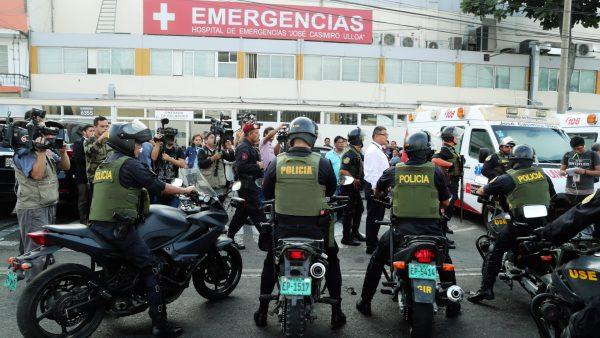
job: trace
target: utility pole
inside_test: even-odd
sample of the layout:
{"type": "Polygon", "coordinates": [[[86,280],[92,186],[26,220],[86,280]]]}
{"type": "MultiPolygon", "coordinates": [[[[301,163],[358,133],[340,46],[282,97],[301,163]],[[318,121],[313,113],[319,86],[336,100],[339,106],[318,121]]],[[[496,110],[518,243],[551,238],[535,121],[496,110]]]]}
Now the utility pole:
{"type": "Polygon", "coordinates": [[[558,95],[557,108],[557,112],[560,114],[564,114],[567,110],[567,91],[569,90],[570,80],[568,77],[569,53],[571,41],[571,10],[572,0],[564,0],[564,4],[562,25],[561,46],[560,68],[559,73],[558,95]]]}

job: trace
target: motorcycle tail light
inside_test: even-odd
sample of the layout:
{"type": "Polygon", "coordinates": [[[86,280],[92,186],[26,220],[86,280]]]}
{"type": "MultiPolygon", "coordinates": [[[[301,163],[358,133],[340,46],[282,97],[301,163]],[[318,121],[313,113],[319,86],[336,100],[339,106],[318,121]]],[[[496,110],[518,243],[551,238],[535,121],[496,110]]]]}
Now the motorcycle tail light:
{"type": "Polygon", "coordinates": [[[554,258],[550,255],[541,255],[540,258],[542,262],[548,263],[552,263],[553,259],[554,258]]]}
{"type": "Polygon", "coordinates": [[[414,258],[416,258],[419,263],[430,263],[433,258],[435,258],[435,252],[429,249],[419,249],[414,252],[414,258]]]}
{"type": "Polygon", "coordinates": [[[28,237],[35,243],[41,246],[43,246],[46,244],[46,240],[45,236],[46,232],[42,231],[38,231],[36,232],[32,232],[27,234],[28,237]]]}
{"type": "Polygon", "coordinates": [[[305,251],[301,250],[289,250],[288,249],[287,254],[288,259],[293,260],[305,260],[305,251]]]}

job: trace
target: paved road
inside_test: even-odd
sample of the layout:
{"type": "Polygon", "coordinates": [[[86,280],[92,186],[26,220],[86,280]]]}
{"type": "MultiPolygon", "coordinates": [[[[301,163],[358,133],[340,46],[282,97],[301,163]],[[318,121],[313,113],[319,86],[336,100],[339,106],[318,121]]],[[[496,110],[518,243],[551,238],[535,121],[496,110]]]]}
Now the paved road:
{"type": "MultiPolygon", "coordinates": [[[[257,305],[260,272],[265,254],[257,250],[255,233],[248,225],[238,240],[243,240],[247,247],[242,253],[244,265],[242,278],[237,288],[228,299],[220,302],[209,302],[199,296],[192,287],[187,289],[180,298],[169,306],[169,318],[185,328],[185,337],[270,337],[281,336],[276,317],[269,317],[269,326],[263,330],[255,327],[252,317],[257,305]]],[[[317,310],[318,319],[308,326],[307,337],[402,337],[408,335],[407,326],[400,318],[396,303],[392,302],[390,296],[378,293],[373,301],[373,317],[367,319],[355,310],[354,305],[359,296],[350,294],[353,289],[360,294],[364,272],[370,257],[365,254],[364,245],[359,247],[344,247],[339,250],[343,276],[343,309],[348,318],[348,325],[334,333],[329,327],[330,313],[328,306],[320,304],[317,310]]],[[[462,315],[454,319],[446,319],[442,311],[435,316],[435,337],[536,337],[537,332],[528,312],[529,296],[517,286],[512,291],[503,282],[497,282],[496,300],[482,306],[476,306],[464,301],[462,315]]],[[[474,239],[485,231],[476,222],[476,218],[461,223],[453,220],[451,226],[456,232],[451,237],[456,240],[458,248],[451,253],[457,269],[458,283],[467,291],[476,289],[479,285],[481,260],[474,247],[474,239]]],[[[149,333],[150,321],[145,313],[130,317],[117,319],[106,318],[93,337],[144,337],[149,333]]],[[[0,289],[0,321],[3,337],[20,337],[15,320],[16,304],[24,285],[20,285],[16,293],[11,293],[4,288],[0,289]]],[[[0,232],[0,260],[4,262],[18,251],[18,235],[16,225],[0,232]]],[[[58,253],[57,262],[75,262],[87,264],[86,257],[74,252],[65,250],[58,253]]],[[[13,220],[0,220],[0,226],[17,223],[13,220]]],[[[335,234],[339,242],[342,227],[338,224],[335,234]]],[[[0,281],[6,273],[0,270],[0,281]]]]}

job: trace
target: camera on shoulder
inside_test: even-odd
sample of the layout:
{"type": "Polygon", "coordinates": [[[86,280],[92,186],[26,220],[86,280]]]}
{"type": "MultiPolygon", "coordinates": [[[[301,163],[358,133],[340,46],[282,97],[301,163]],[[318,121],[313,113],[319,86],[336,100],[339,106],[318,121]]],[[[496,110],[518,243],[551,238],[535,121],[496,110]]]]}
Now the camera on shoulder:
{"type": "Polygon", "coordinates": [[[59,149],[64,146],[64,139],[60,136],[64,134],[60,132],[66,128],[61,123],[54,121],[44,121],[46,112],[42,110],[34,108],[26,112],[24,121],[14,121],[9,111],[5,120],[0,120],[0,144],[4,147],[12,148],[14,150],[25,148],[35,151],[36,150],[59,149]]]}

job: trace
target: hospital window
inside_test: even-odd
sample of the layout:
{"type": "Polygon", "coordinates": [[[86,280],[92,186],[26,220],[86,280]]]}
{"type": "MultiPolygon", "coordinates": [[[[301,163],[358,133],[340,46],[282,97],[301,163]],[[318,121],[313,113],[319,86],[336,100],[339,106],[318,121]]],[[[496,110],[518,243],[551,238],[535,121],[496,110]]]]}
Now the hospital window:
{"type": "Polygon", "coordinates": [[[283,111],[281,114],[281,122],[290,122],[294,119],[298,117],[306,117],[312,120],[316,123],[320,123],[320,112],[297,111],[283,111]]]}
{"type": "Polygon", "coordinates": [[[482,65],[464,64],[462,68],[462,87],[469,88],[491,88],[500,89],[525,90],[525,67],[519,67],[497,66],[482,65]]]}
{"type": "Polygon", "coordinates": [[[391,115],[377,114],[367,114],[363,113],[362,115],[361,113],[361,125],[364,126],[382,126],[389,127],[393,126],[393,116],[391,115]]]}
{"type": "Polygon", "coordinates": [[[0,74],[4,74],[8,73],[8,46],[6,45],[0,45],[0,74]]]}
{"type": "Polygon", "coordinates": [[[84,48],[63,48],[63,69],[65,74],[87,74],[87,50],[84,48]]]}
{"type": "Polygon", "coordinates": [[[281,78],[294,79],[295,70],[295,65],[294,56],[288,55],[252,54],[247,54],[247,68],[246,73],[248,78],[281,78]]]}
{"type": "Polygon", "coordinates": [[[96,67],[96,73],[99,74],[128,75],[134,75],[134,49],[100,49],[96,51],[96,58],[97,62],[96,67]]]}
{"type": "Polygon", "coordinates": [[[318,81],[322,80],[335,81],[357,81],[371,83],[376,83],[378,80],[378,59],[374,58],[361,58],[343,57],[306,55],[303,62],[304,76],[304,80],[313,80],[318,81]]]}
{"type": "MultiPolygon", "coordinates": [[[[570,92],[595,93],[596,89],[596,71],[590,70],[573,70],[573,71],[570,83],[570,92]]],[[[538,91],[557,91],[558,87],[558,69],[540,68],[538,84],[538,91]]]]}
{"type": "Polygon", "coordinates": [[[351,125],[357,125],[358,123],[358,114],[352,113],[327,113],[328,119],[330,124],[351,125]]]}
{"type": "Polygon", "coordinates": [[[374,83],[378,82],[379,68],[379,60],[375,58],[361,58],[360,80],[361,82],[374,83]]]}
{"type": "Polygon", "coordinates": [[[150,57],[150,75],[156,75],[169,76],[173,75],[173,50],[158,50],[152,49],[150,57]]]}
{"type": "Polygon", "coordinates": [[[224,77],[235,78],[237,75],[237,52],[218,52],[218,77],[224,77]]]}
{"type": "Polygon", "coordinates": [[[404,60],[390,59],[386,59],[385,66],[385,83],[399,83],[445,86],[455,86],[455,67],[454,63],[440,62],[423,62],[404,60]]]}
{"type": "Polygon", "coordinates": [[[184,51],[182,55],[182,75],[185,76],[210,77],[215,77],[215,52],[205,51],[184,51]]]}
{"type": "Polygon", "coordinates": [[[40,73],[45,74],[56,74],[63,73],[63,49],[59,47],[43,47],[38,50],[38,69],[40,73]]]}

